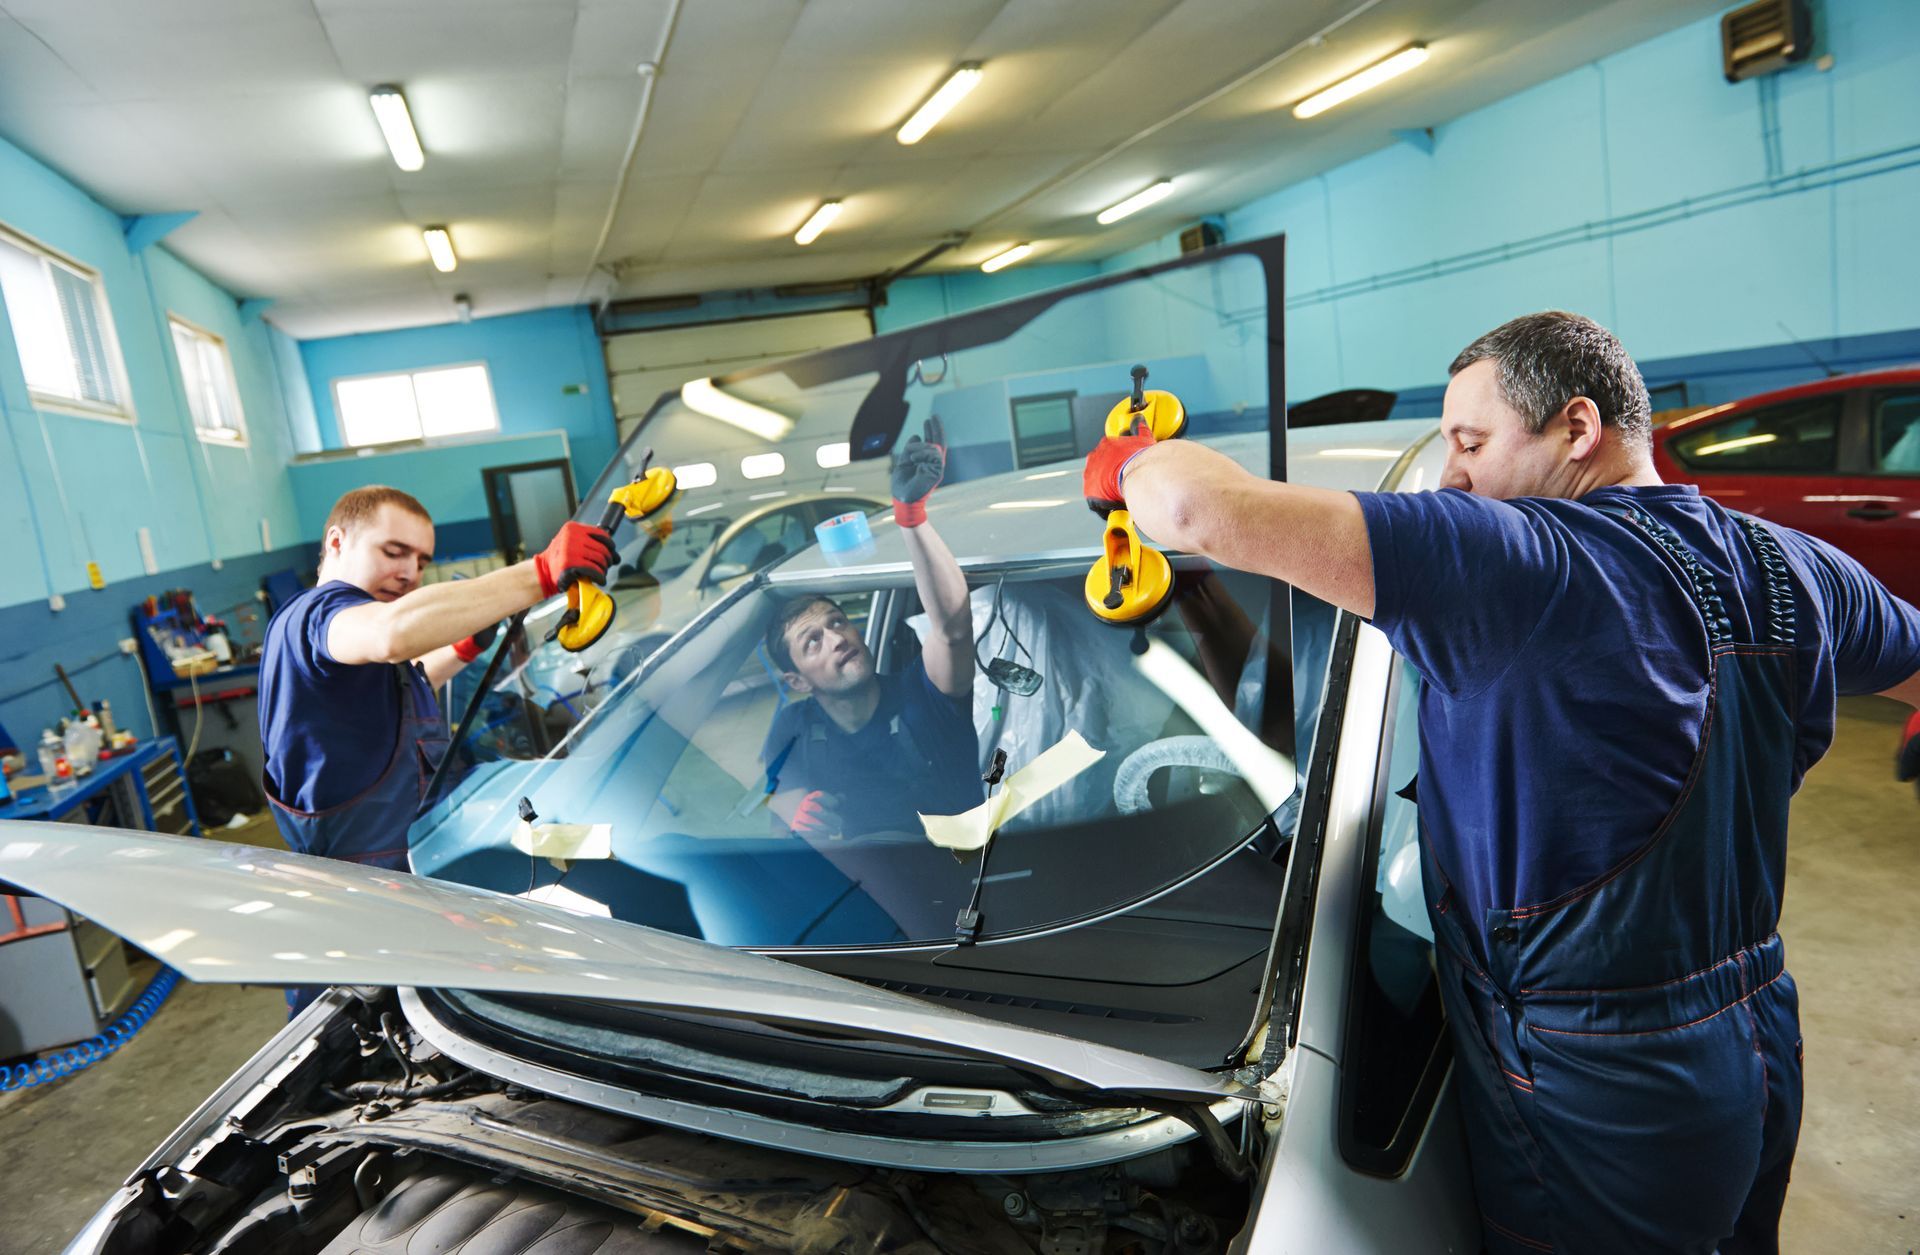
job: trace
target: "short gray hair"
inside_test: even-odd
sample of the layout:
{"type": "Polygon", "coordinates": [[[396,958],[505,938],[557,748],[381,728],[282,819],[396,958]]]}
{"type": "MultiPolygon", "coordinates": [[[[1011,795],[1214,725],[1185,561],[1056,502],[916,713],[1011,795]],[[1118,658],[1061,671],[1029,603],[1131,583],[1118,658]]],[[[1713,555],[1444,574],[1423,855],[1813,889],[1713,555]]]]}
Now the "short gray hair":
{"type": "Polygon", "coordinates": [[[1479,337],[1458,355],[1449,367],[1449,377],[1484,359],[1496,361],[1498,388],[1503,401],[1521,414],[1530,432],[1538,434],[1550,419],[1578,395],[1594,402],[1604,425],[1617,429],[1623,438],[1640,444],[1650,441],[1650,399],[1641,373],[1614,334],[1587,317],[1564,311],[1552,310],[1518,317],[1479,337]]]}

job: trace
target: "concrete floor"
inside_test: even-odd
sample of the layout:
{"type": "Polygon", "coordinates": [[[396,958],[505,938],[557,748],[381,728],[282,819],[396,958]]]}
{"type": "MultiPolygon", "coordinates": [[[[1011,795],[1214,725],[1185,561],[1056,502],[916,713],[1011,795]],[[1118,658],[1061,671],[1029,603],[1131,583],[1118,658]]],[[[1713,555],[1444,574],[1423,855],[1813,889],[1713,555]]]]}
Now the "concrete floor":
{"type": "MultiPolygon", "coordinates": [[[[1912,1255],[1920,1240],[1920,913],[1914,910],[1920,875],[1920,799],[1891,777],[1891,759],[1901,715],[1894,703],[1872,698],[1843,701],[1834,750],[1810,775],[1794,806],[1784,931],[1802,1000],[1807,1090],[1804,1126],[1783,1228],[1783,1251],[1816,1255],[1837,1251],[1912,1255]]],[[[169,1131],[285,1021],[278,990],[182,983],[148,1027],[114,1057],[62,1082],[0,1097],[0,1255],[36,1255],[56,1251],[169,1131]]],[[[223,836],[277,842],[270,825],[223,836]]]]}

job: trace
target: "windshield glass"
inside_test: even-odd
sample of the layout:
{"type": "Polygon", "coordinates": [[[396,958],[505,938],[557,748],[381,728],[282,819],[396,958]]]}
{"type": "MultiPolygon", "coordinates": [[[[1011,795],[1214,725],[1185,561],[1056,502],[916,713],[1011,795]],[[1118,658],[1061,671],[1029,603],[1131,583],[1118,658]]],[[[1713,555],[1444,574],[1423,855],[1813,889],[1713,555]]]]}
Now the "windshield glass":
{"type": "Polygon", "coordinates": [[[483,720],[481,764],[414,832],[415,870],[512,893],[555,895],[572,905],[732,945],[760,948],[879,945],[1018,933],[1095,916],[1151,895],[1260,836],[1283,840],[1298,813],[1296,742],[1311,733],[1330,611],[1302,600],[1304,655],[1292,648],[1294,605],[1286,588],[1172,555],[1163,604],[1122,627],[1097,619],[1087,599],[1104,527],[1079,499],[1078,463],[1128,396],[1133,364],[1184,406],[1188,437],[1208,441],[1265,475],[1279,464],[1266,433],[1280,351],[1266,325],[1279,264],[1274,247],[1233,249],[1031,298],[712,381],[712,393],[664,399],[635,432],[581,509],[590,518],[647,460],[677,467],[684,488],[667,510],[621,532],[615,629],[582,655],[537,643],[557,601],[528,616],[534,647],[491,696],[509,714],[483,720]],[[900,528],[886,509],[889,461],[923,438],[944,446],[944,471],[921,527],[900,528]]]}

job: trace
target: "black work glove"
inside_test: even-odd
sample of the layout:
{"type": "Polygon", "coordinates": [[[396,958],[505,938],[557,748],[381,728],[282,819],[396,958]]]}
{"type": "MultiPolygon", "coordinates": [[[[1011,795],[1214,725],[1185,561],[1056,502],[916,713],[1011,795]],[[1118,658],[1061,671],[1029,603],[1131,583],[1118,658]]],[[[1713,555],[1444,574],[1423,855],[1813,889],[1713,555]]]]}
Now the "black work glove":
{"type": "Polygon", "coordinates": [[[929,418],[923,426],[924,436],[912,436],[892,458],[891,485],[895,520],[901,527],[914,527],[926,522],[925,501],[944,478],[946,451],[943,428],[938,418],[929,418]]]}

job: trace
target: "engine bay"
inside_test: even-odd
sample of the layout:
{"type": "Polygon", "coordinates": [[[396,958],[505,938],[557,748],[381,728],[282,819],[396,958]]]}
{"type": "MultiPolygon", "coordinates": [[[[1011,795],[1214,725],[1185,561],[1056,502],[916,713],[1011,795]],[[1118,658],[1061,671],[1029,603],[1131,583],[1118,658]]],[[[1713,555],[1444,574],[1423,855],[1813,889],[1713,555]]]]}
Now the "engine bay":
{"type": "Polygon", "coordinates": [[[1244,1224],[1248,1208],[1247,1159],[1199,1137],[1104,1167],[1029,1174],[964,1174],[879,1167],[748,1145],[638,1119],[514,1085],[452,1061],[410,1030],[391,990],[336,990],[297,1024],[301,1039],[278,1038],[138,1171],[78,1246],[104,1255],[278,1253],[289,1255],[384,1255],[427,1250],[476,1255],[626,1255],[639,1252],[961,1252],[970,1255],[1137,1255],[1217,1252],[1244,1224]]]}

